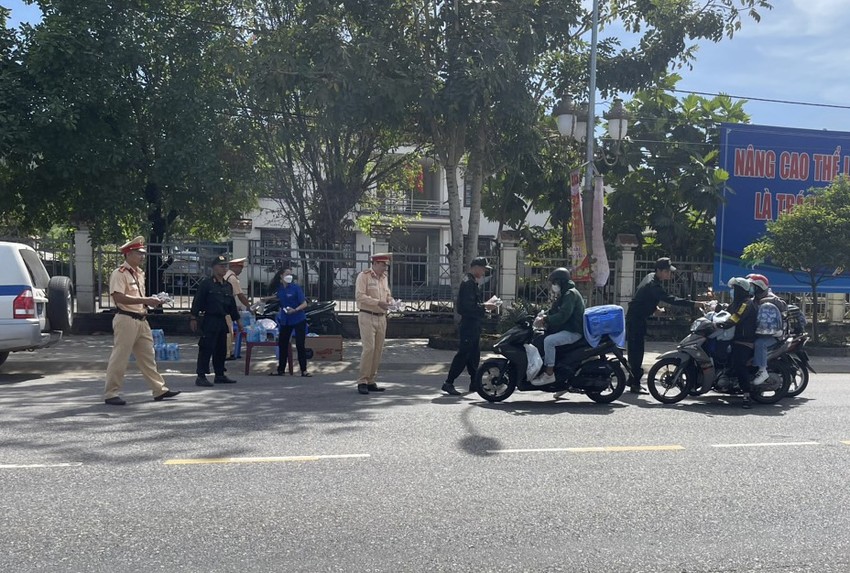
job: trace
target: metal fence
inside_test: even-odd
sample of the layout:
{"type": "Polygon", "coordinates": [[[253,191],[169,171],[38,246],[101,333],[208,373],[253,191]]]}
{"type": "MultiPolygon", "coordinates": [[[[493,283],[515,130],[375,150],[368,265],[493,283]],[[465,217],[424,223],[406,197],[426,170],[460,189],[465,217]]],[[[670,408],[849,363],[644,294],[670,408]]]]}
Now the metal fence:
{"type": "MultiPolygon", "coordinates": [[[[521,251],[518,266],[517,289],[516,298],[538,306],[547,304],[550,299],[550,294],[548,278],[551,272],[557,268],[562,267],[571,268],[571,259],[547,258],[543,259],[523,256],[521,251]]],[[[604,287],[592,287],[587,283],[577,283],[577,287],[582,293],[589,307],[604,304],[615,304],[619,299],[618,279],[619,271],[619,261],[609,261],[609,279],[604,287]]]]}
{"type": "MultiPolygon", "coordinates": [[[[285,265],[293,266],[308,298],[317,299],[319,292],[319,269],[325,263],[333,269],[332,295],[340,312],[355,312],[354,285],[357,275],[370,266],[370,252],[350,249],[319,251],[276,246],[264,247],[261,241],[251,241],[249,247],[249,263],[241,276],[249,296],[255,298],[268,295],[268,286],[275,272],[285,265]]],[[[188,240],[149,245],[145,265],[148,293],[167,292],[174,296],[174,310],[189,310],[198,282],[210,274],[209,265],[214,256],[232,253],[232,244],[188,240]]],[[[395,252],[389,275],[392,294],[405,302],[408,309],[423,312],[451,309],[453,305],[448,256],[444,254],[412,251],[395,252]]],[[[61,237],[8,237],[0,240],[28,244],[37,251],[50,274],[68,276],[77,284],[77,273],[73,234],[61,237]]],[[[569,265],[569,261],[562,259],[539,259],[519,254],[516,299],[546,305],[549,299],[548,275],[555,268],[569,265]]],[[[713,262],[676,259],[677,271],[666,288],[672,295],[688,298],[705,298],[712,290],[713,262]]],[[[124,261],[116,246],[94,247],[94,279],[97,309],[113,308],[108,286],[111,272],[124,261]]],[[[591,289],[578,285],[590,305],[619,303],[618,287],[621,262],[617,260],[609,263],[611,275],[605,287],[591,289]]],[[[825,295],[819,295],[815,302],[810,294],[777,292],[782,298],[801,307],[809,318],[815,313],[819,319],[827,320],[830,313],[825,295]]],[[[494,269],[486,279],[483,288],[486,298],[501,292],[499,281],[499,258],[488,255],[494,269]]],[[[635,264],[635,287],[654,267],[654,260],[638,259],[635,264]]],[[[843,321],[850,321],[850,295],[844,295],[843,321]]],[[[729,298],[725,290],[712,294],[721,300],[729,298]]]]}
{"type": "MultiPolygon", "coordinates": [[[[147,294],[166,292],[172,295],[174,302],[172,308],[176,310],[187,310],[191,308],[192,299],[201,280],[210,274],[210,264],[217,255],[228,254],[231,250],[231,244],[196,241],[180,241],[175,242],[147,244],[145,261],[146,287],[147,294]]],[[[124,258],[116,246],[96,247],[94,251],[95,291],[97,307],[101,309],[108,309],[114,306],[109,289],[109,280],[112,272],[123,263],[124,258]]]]}
{"type": "MultiPolygon", "coordinates": [[[[251,241],[249,251],[249,263],[242,275],[247,275],[249,296],[255,297],[268,295],[270,282],[278,270],[289,267],[294,270],[298,280],[308,298],[317,299],[320,291],[321,271],[323,265],[331,266],[333,279],[332,296],[339,312],[356,312],[355,295],[355,284],[358,274],[370,267],[370,252],[354,250],[326,251],[298,249],[276,246],[265,246],[259,241],[251,241]]],[[[425,312],[452,308],[453,300],[448,257],[443,254],[414,251],[394,251],[389,271],[390,288],[394,298],[401,299],[409,311],[425,312]]],[[[492,296],[498,289],[498,260],[491,259],[491,264],[494,268],[484,283],[485,298],[492,296]]]]}

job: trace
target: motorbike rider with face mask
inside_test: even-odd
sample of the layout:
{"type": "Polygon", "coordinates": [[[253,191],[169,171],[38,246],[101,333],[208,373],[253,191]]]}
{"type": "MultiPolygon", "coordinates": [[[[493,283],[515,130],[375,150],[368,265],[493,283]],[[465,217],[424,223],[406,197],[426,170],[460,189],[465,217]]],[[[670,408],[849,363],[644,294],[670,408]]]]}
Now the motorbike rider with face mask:
{"type": "Polygon", "coordinates": [[[752,296],[752,283],[744,277],[732,277],[727,284],[731,290],[733,301],[726,310],[730,313],[729,319],[716,324],[721,328],[725,329],[735,327],[735,332],[732,340],[730,360],[731,372],[738,380],[739,386],[744,393],[744,408],[750,408],[749,397],[750,387],[747,363],[752,355],[752,344],[756,338],[757,312],[752,296]]]}
{"type": "Polygon", "coordinates": [[[544,369],[540,376],[531,381],[532,385],[539,386],[544,386],[555,382],[554,369],[557,346],[572,344],[581,339],[583,335],[583,318],[586,304],[571,278],[571,272],[565,268],[557,268],[549,276],[551,292],[554,302],[550,310],[545,317],[546,335],[544,339],[544,369]]]}

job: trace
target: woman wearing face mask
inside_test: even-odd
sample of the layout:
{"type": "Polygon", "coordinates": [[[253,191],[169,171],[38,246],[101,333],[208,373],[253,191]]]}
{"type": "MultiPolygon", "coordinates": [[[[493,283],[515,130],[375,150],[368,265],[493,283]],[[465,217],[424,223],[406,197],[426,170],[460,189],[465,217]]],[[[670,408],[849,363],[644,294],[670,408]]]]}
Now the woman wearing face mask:
{"type": "Polygon", "coordinates": [[[280,310],[277,316],[277,320],[279,327],[279,361],[277,369],[272,375],[283,376],[291,336],[294,330],[297,353],[301,376],[308,377],[305,341],[307,324],[304,310],[307,305],[306,299],[302,288],[294,282],[294,276],[291,268],[283,268],[273,279],[270,288],[274,296],[278,298],[280,305],[280,310]]]}
{"type": "Polygon", "coordinates": [[[581,339],[583,335],[583,318],[585,307],[584,301],[571,278],[571,272],[565,268],[558,268],[553,271],[549,277],[551,291],[554,302],[552,307],[545,317],[546,331],[547,335],[544,339],[544,372],[531,382],[536,386],[544,386],[555,382],[554,370],[556,350],[557,346],[572,344],[581,339]]]}

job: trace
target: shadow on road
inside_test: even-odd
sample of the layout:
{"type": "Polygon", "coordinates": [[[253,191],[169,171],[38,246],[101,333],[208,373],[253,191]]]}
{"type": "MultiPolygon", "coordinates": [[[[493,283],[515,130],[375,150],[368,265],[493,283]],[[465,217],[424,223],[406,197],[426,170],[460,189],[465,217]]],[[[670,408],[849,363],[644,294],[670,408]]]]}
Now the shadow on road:
{"type": "Polygon", "coordinates": [[[590,401],[584,402],[567,402],[562,400],[554,401],[521,401],[491,403],[484,401],[472,404],[483,409],[500,411],[517,416],[540,415],[577,414],[598,416],[603,415],[609,415],[619,409],[626,408],[624,404],[613,403],[609,404],[599,404],[590,401]]]}
{"type": "Polygon", "coordinates": [[[631,394],[624,394],[621,401],[633,406],[651,409],[670,409],[680,412],[700,414],[711,417],[720,416],[783,416],[789,411],[807,402],[809,399],[801,396],[790,398],[786,397],[775,404],[761,404],[751,400],[751,409],[743,409],[743,397],[738,395],[711,394],[689,397],[675,404],[662,404],[645,395],[638,396],[631,394]]]}

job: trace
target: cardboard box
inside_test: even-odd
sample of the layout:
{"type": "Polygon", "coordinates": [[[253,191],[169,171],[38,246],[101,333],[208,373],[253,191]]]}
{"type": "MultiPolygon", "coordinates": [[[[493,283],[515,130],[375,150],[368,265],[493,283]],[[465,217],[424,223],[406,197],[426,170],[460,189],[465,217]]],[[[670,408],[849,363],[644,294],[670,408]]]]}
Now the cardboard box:
{"type": "Polygon", "coordinates": [[[308,336],[306,339],[306,347],[313,351],[312,360],[340,361],[343,359],[343,338],[339,335],[328,335],[324,336],[316,336],[312,337],[308,336]]]}

